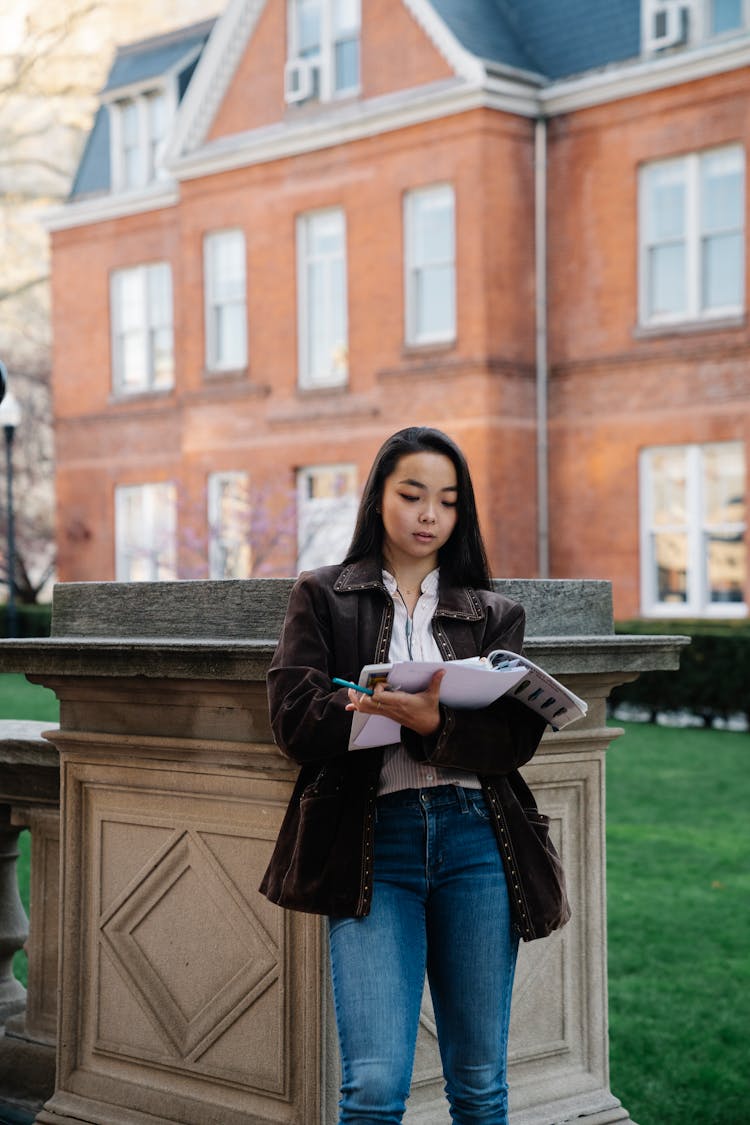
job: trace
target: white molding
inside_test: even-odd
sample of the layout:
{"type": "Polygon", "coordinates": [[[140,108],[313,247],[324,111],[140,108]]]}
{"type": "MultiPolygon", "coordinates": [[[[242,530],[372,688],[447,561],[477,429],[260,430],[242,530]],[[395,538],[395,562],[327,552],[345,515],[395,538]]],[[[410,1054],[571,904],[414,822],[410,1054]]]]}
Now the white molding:
{"type": "Polygon", "coordinates": [[[485,72],[482,61],[462,46],[433,6],[428,0],[401,0],[439,52],[459,76],[469,83],[480,84],[484,80],[485,72]]]}
{"type": "Polygon", "coordinates": [[[178,111],[172,139],[165,154],[165,162],[168,164],[183,153],[194,150],[204,141],[217,110],[234,76],[237,66],[265,6],[266,0],[230,0],[229,5],[214,26],[178,111]]]}
{"type": "Polygon", "coordinates": [[[696,48],[686,48],[669,55],[640,59],[632,63],[612,64],[600,71],[577,78],[558,81],[541,90],[538,96],[541,111],[548,117],[647,93],[742,68],[750,65],[750,34],[696,48]]]}
{"type": "Polygon", "coordinates": [[[316,118],[306,115],[293,125],[288,119],[275,125],[220,139],[196,152],[172,161],[169,170],[179,180],[190,179],[323,149],[474,109],[489,104],[482,90],[449,82],[368,101],[329,109],[316,118]]]}
{"type": "Polygon", "coordinates": [[[176,206],[179,201],[179,190],[177,185],[172,182],[168,184],[158,183],[153,188],[135,192],[108,194],[75,201],[40,212],[39,221],[49,233],[94,223],[116,219],[176,206]]]}

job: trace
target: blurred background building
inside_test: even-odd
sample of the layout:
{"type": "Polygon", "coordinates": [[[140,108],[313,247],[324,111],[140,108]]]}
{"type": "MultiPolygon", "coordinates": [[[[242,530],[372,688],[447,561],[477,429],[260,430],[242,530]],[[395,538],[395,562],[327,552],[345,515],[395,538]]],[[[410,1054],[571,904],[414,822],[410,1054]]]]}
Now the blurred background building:
{"type": "MultiPolygon", "coordinates": [[[[163,5],[163,26],[138,18],[102,38],[99,5],[79,13],[81,42],[97,42],[99,100],[66,202],[51,214],[53,377],[57,454],[57,545],[59,578],[124,580],[285,573],[341,557],[368,466],[385,435],[406,424],[428,423],[449,431],[470,455],[493,572],[498,575],[611,578],[617,615],[747,616],[746,505],[750,405],[745,166],[750,126],[750,13],[742,0],[542,0],[504,3],[480,0],[231,0],[214,21],[196,5],[163,5]]],[[[90,101],[65,137],[79,153],[81,121],[91,122],[90,101]]]]}

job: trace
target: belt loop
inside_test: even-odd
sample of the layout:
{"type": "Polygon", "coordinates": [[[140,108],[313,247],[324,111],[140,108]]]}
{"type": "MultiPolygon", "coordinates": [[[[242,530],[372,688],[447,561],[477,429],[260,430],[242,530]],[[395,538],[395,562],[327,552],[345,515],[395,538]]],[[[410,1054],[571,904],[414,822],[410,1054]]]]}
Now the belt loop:
{"type": "Polygon", "coordinates": [[[455,785],[454,787],[460,808],[461,813],[464,814],[469,812],[469,806],[465,790],[460,785],[455,785]]]}

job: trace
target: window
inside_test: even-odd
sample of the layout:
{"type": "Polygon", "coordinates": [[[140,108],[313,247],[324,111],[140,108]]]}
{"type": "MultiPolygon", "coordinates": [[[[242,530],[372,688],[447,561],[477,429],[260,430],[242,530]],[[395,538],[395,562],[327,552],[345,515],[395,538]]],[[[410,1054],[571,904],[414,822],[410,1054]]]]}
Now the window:
{"type": "Polygon", "coordinates": [[[213,472],[208,479],[209,565],[210,579],[233,579],[248,578],[252,571],[250,503],[249,482],[247,472],[213,472]]]}
{"type": "Polygon", "coordinates": [[[738,314],[744,307],[744,213],[745,209],[744,152],[738,145],[646,165],[641,169],[640,202],[641,323],[659,324],[738,314]]]}
{"type": "Polygon", "coordinates": [[[167,263],[157,263],[113,272],[111,276],[111,308],[113,351],[113,386],[116,393],[123,394],[171,388],[174,379],[171,270],[167,263]]]}
{"type": "Polygon", "coordinates": [[[408,193],[405,200],[405,248],[406,340],[411,344],[451,341],[456,336],[454,193],[450,185],[441,185],[408,193]]]}
{"type": "Polygon", "coordinates": [[[641,19],[643,51],[658,52],[668,48],[698,44],[705,41],[743,31],[750,23],[750,0],[642,0],[641,19]]]}
{"type": "Polygon", "coordinates": [[[341,385],[346,383],[348,376],[347,286],[346,265],[346,234],[344,213],[336,209],[304,215],[298,221],[298,286],[299,382],[304,387],[341,385]]]}
{"type": "Polygon", "coordinates": [[[287,102],[301,102],[311,99],[327,100],[357,92],[360,79],[359,48],[361,18],[360,0],[289,0],[289,58],[285,73],[285,92],[287,102]]]}
{"type": "Polygon", "coordinates": [[[746,21],[743,9],[747,0],[709,0],[709,34],[713,36],[742,29],[746,21]]]}
{"type": "Polygon", "coordinates": [[[145,187],[158,178],[162,152],[167,135],[170,103],[165,90],[152,90],[139,95],[113,102],[110,106],[111,130],[111,176],[113,189],[121,191],[134,190],[145,187]]]}
{"type": "Polygon", "coordinates": [[[227,230],[206,235],[204,241],[205,309],[206,337],[206,366],[209,371],[235,370],[243,368],[247,365],[246,264],[244,232],[237,230],[227,230]]]}
{"type": "Polygon", "coordinates": [[[352,464],[311,466],[298,471],[298,515],[297,524],[298,546],[298,571],[339,562],[346,554],[354,528],[358,504],[356,468],[352,464]]]}
{"type": "Polygon", "coordinates": [[[155,483],[132,486],[116,487],[115,507],[116,581],[156,581],[176,579],[176,489],[173,483],[155,483]]]}
{"type": "Polygon", "coordinates": [[[741,441],[700,445],[654,447],[641,452],[642,598],[644,612],[690,615],[737,616],[744,614],[747,576],[745,473],[745,450],[741,441]]]}

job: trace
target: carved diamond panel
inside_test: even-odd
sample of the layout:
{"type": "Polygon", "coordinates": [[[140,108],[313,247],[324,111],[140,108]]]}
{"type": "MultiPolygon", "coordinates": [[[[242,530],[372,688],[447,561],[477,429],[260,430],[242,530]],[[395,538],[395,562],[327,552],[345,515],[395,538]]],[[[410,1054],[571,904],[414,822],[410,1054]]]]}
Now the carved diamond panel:
{"type": "Polygon", "coordinates": [[[189,830],[179,833],[146,876],[121,901],[117,901],[101,919],[100,932],[107,952],[128,986],[181,1060],[199,1057],[220,1033],[271,986],[279,974],[279,949],[196,832],[189,830]]]}

